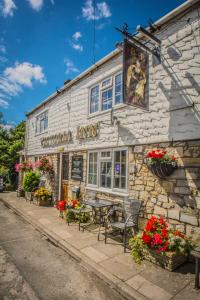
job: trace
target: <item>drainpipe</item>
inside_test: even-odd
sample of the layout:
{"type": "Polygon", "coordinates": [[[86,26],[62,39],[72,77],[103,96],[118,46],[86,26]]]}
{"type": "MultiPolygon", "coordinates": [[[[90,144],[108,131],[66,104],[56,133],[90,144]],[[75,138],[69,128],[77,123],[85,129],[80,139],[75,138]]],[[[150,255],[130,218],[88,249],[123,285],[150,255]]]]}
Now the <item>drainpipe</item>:
{"type": "Polygon", "coordinates": [[[62,166],[63,154],[64,153],[60,152],[60,157],[59,172],[59,188],[58,199],[61,200],[61,196],[62,182],[62,166]]]}

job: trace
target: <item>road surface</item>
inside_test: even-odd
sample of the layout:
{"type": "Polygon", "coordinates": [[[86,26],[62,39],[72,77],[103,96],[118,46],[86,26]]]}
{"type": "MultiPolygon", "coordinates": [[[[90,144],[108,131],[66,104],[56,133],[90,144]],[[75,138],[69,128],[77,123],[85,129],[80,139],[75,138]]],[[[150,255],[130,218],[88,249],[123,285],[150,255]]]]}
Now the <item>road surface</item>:
{"type": "Polygon", "coordinates": [[[125,299],[101,280],[90,271],[85,269],[76,261],[61,249],[54,245],[44,236],[19,216],[5,206],[0,201],[0,299],[11,299],[30,300],[38,299],[45,300],[52,300],[56,299],[63,300],[108,300],[121,300],[125,299]]]}

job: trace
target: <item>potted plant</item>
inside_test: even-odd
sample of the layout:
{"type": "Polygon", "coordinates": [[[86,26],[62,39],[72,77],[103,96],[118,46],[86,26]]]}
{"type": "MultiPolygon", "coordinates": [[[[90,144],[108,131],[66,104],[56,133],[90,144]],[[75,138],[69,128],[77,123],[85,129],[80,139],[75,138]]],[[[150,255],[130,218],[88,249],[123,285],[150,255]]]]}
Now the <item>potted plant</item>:
{"type": "Polygon", "coordinates": [[[145,155],[145,160],[149,169],[150,169],[153,174],[160,178],[164,178],[171,175],[173,173],[177,166],[177,160],[175,156],[171,153],[166,150],[157,148],[155,149],[147,150],[146,157],[145,155]]]}
{"type": "Polygon", "coordinates": [[[158,218],[152,216],[150,220],[148,220],[145,227],[143,231],[135,236],[129,240],[129,244],[131,248],[131,253],[135,262],[140,263],[144,258],[162,267],[171,271],[175,269],[187,260],[188,254],[192,247],[191,243],[184,234],[177,230],[173,230],[169,229],[167,223],[162,217],[158,218]]]}
{"type": "Polygon", "coordinates": [[[37,204],[40,206],[49,206],[51,203],[52,197],[52,193],[44,187],[41,187],[34,192],[34,198],[35,196],[37,200],[37,204]]]}
{"type": "Polygon", "coordinates": [[[26,173],[23,182],[23,188],[25,192],[25,195],[26,199],[31,201],[32,199],[32,192],[38,188],[40,180],[40,175],[38,173],[31,171],[30,171],[26,173]]]}

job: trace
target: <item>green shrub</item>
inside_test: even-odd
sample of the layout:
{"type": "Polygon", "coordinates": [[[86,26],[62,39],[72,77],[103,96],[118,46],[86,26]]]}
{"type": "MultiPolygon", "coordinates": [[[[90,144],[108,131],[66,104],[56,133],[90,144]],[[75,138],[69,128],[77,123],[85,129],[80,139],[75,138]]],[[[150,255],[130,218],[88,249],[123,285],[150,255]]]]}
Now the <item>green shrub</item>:
{"type": "Polygon", "coordinates": [[[40,176],[39,174],[32,171],[31,171],[27,173],[26,174],[24,178],[23,185],[23,187],[26,192],[30,192],[37,188],[38,188],[40,180],[40,176]]]}

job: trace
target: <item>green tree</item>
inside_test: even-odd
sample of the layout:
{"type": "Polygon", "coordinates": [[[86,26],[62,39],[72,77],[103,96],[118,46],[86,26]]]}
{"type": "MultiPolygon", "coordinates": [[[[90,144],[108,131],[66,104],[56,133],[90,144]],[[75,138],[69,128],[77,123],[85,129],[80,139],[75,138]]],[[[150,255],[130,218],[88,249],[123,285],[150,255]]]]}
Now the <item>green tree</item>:
{"type": "Polygon", "coordinates": [[[20,161],[19,160],[19,151],[23,149],[24,145],[25,131],[25,123],[24,121],[19,124],[14,128],[9,129],[11,130],[6,130],[4,126],[3,127],[4,121],[3,115],[0,111],[0,124],[0,176],[3,176],[6,184],[9,189],[14,188],[15,188],[16,184],[17,174],[15,171],[15,164],[20,161]]]}

